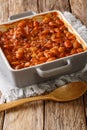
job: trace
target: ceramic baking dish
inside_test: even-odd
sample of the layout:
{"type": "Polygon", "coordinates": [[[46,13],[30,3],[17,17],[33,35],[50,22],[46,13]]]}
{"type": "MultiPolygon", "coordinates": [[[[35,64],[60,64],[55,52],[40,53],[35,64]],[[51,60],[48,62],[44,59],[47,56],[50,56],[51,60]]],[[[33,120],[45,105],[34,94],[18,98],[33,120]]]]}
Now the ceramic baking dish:
{"type": "MultiPolygon", "coordinates": [[[[16,70],[11,67],[4,54],[1,48],[0,51],[0,72],[1,70],[3,74],[6,75],[8,81],[12,84],[18,87],[25,87],[25,86],[37,83],[40,83],[50,79],[56,78],[54,77],[66,74],[69,74],[77,71],[83,69],[83,68],[86,64],[87,60],[87,51],[82,52],[78,54],[71,55],[63,58],[60,58],[56,60],[50,62],[37,65],[30,67],[25,68],[16,70]]],[[[31,18],[36,16],[40,16],[44,14],[47,14],[51,12],[56,12],[58,13],[58,17],[63,21],[65,25],[68,29],[69,31],[75,35],[77,40],[82,44],[83,48],[87,48],[87,44],[84,41],[77,33],[70,24],[69,24],[60,11],[54,10],[55,11],[50,11],[43,13],[37,14],[33,16],[33,15],[22,18],[17,19],[15,20],[9,21],[0,25],[0,31],[6,31],[5,24],[11,25],[9,24],[14,23],[22,19],[31,18]]]]}

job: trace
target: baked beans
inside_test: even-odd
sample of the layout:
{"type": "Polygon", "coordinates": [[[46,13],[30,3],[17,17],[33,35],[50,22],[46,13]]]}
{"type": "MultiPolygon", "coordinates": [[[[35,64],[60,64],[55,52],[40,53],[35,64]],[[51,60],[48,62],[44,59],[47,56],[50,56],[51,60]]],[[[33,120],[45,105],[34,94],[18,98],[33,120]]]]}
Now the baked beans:
{"type": "Polygon", "coordinates": [[[68,29],[60,19],[58,18],[57,13],[51,13],[48,15],[46,14],[42,16],[40,20],[36,19],[27,19],[19,21],[17,23],[13,28],[13,26],[8,29],[4,33],[0,32],[0,45],[11,66],[15,69],[19,69],[32,66],[46,62],[52,61],[57,59],[60,58],[74,54],[81,52],[85,51],[84,50],[81,44],[77,41],[75,36],[71,33],[70,33],[68,29]]]}

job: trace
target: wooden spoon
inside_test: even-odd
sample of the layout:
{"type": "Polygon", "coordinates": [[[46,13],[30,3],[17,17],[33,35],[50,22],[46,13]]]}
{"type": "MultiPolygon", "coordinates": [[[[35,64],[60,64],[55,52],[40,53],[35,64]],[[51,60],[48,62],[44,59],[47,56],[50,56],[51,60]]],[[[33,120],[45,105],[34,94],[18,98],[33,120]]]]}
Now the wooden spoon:
{"type": "Polygon", "coordinates": [[[19,99],[15,101],[13,101],[9,103],[1,104],[0,107],[0,111],[2,111],[18,106],[23,104],[26,103],[33,101],[40,100],[50,100],[62,102],[70,101],[78,98],[84,94],[86,92],[87,88],[87,84],[84,82],[73,82],[71,83],[70,83],[61,87],[60,87],[56,89],[50,93],[46,95],[36,96],[37,97],[32,97],[21,99],[19,99]]]}

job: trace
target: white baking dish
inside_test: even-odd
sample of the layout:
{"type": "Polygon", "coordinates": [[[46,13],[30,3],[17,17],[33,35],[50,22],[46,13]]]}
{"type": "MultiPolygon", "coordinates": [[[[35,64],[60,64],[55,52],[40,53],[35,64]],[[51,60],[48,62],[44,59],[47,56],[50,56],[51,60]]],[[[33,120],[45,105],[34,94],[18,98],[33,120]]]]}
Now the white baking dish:
{"type": "MultiPolygon", "coordinates": [[[[76,54],[62,58],[52,61],[48,63],[45,63],[34,66],[21,69],[17,70],[13,69],[10,65],[5,56],[2,50],[0,48],[0,72],[1,70],[3,74],[6,75],[9,81],[10,82],[18,87],[24,87],[31,84],[43,82],[49,79],[52,79],[56,77],[57,76],[63,75],[65,74],[69,74],[77,71],[83,69],[83,68],[86,64],[87,51],[82,52],[78,54],[76,54]]],[[[45,14],[51,12],[57,12],[59,15],[60,19],[62,19],[67,27],[68,27],[69,31],[73,33],[76,37],[79,42],[80,40],[80,42],[84,48],[87,47],[87,45],[84,41],[77,33],[67,21],[59,11],[53,10],[55,11],[50,11],[43,13],[38,14],[34,15],[37,16],[45,14]]],[[[15,20],[10,21],[1,25],[0,26],[0,31],[5,31],[6,29],[4,25],[6,24],[11,25],[9,24],[14,23],[20,20],[21,19],[31,18],[34,16],[29,16],[15,20]]]]}

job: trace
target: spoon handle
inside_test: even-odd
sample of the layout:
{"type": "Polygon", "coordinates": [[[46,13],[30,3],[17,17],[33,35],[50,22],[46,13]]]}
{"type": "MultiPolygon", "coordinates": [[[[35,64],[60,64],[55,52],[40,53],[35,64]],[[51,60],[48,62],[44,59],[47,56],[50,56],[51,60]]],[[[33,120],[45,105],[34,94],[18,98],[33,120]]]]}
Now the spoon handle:
{"type": "Polygon", "coordinates": [[[6,110],[11,109],[9,108],[14,108],[15,107],[23,104],[26,103],[39,100],[50,100],[52,98],[50,96],[46,95],[40,95],[42,96],[28,97],[30,98],[19,99],[15,101],[9,102],[11,103],[0,104],[0,112],[6,110]]]}

